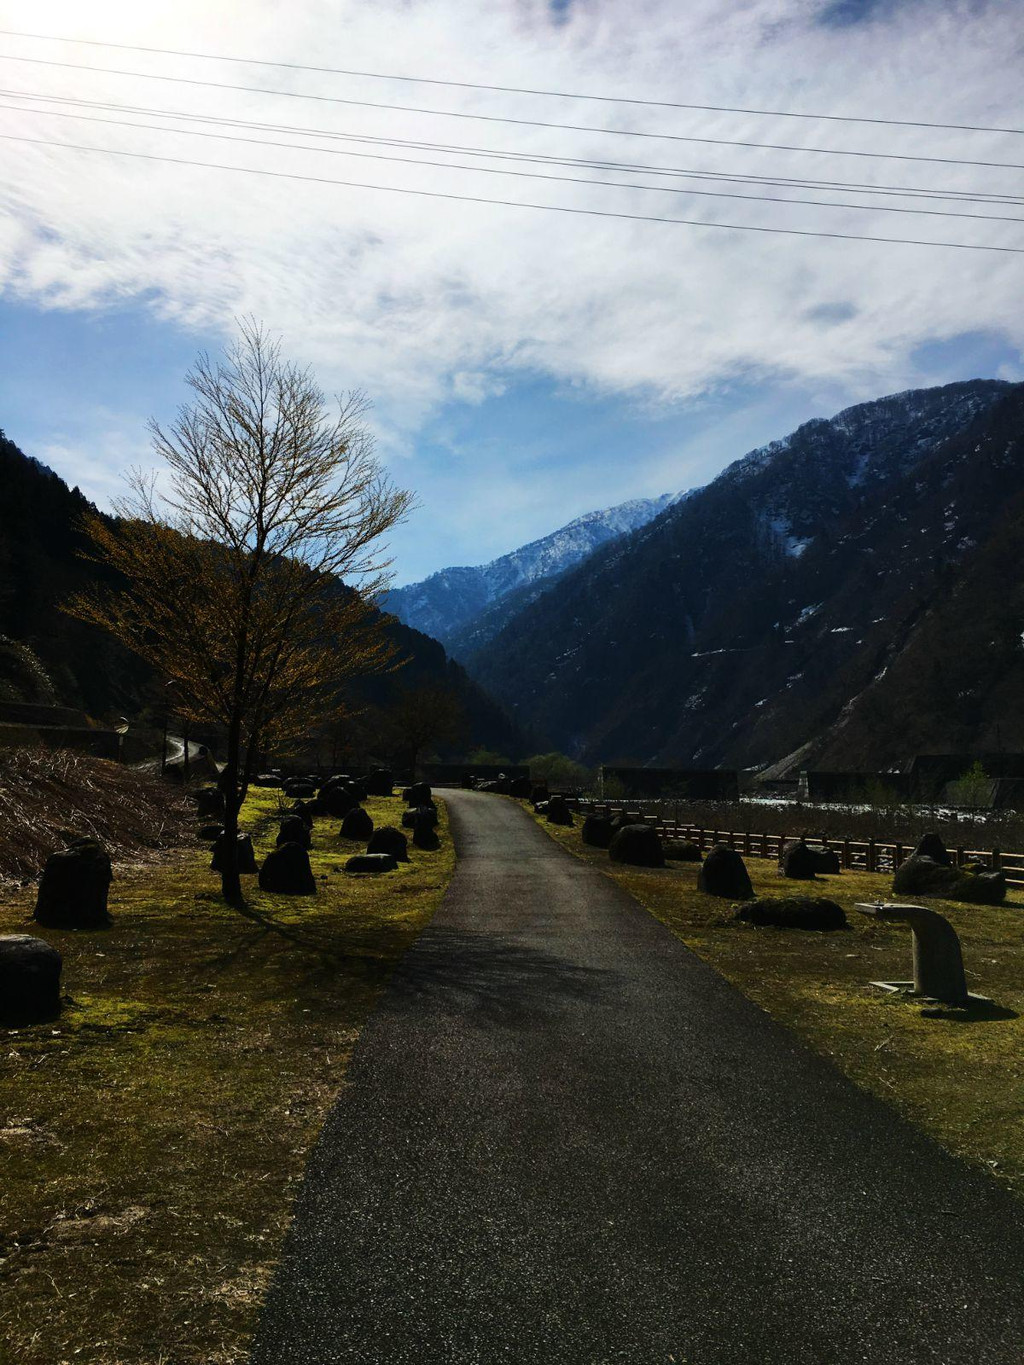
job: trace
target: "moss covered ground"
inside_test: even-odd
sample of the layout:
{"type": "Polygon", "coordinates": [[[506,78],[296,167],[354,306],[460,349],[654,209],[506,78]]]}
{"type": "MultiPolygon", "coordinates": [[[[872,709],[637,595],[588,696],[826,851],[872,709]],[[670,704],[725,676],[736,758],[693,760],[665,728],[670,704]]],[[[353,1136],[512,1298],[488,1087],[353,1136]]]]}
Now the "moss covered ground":
{"type": "Polygon", "coordinates": [[[853,872],[817,878],[814,884],[783,879],[775,863],[753,857],[745,859],[757,895],[810,894],[826,896],[844,906],[850,928],[833,934],[756,927],[735,921],[730,903],[697,891],[697,865],[678,863],[654,871],[611,864],[607,853],[582,844],[579,817],[571,830],[535,819],[570,852],[601,868],[707,962],[777,1020],[791,1028],[855,1081],[894,1105],[953,1152],[985,1168],[1020,1195],[1024,1195],[1024,889],[1013,889],[1002,907],[967,906],[931,898],[927,903],[950,919],[961,940],[969,990],[992,999],[992,1006],[966,1010],[938,1008],[887,995],[869,984],[873,980],[905,980],[912,975],[910,929],[883,923],[856,912],[853,904],[891,898],[891,877],[853,872]]]}
{"type": "MultiPolygon", "coordinates": [[[[219,900],[207,850],[182,850],[158,866],[120,867],[111,893],[112,929],[84,934],[37,929],[64,954],[65,1008],[55,1023],[0,1032],[0,1360],[5,1365],[224,1365],[244,1359],[254,1315],[279,1249],[306,1155],[342,1082],[353,1044],[394,966],[437,908],[455,864],[441,803],[441,849],[433,854],[411,849],[411,863],[381,878],[351,877],[342,871],[345,858],[362,847],[337,839],[338,820],[318,819],[311,858],[319,886],[317,897],[268,896],[246,877],[249,913],[231,911],[219,900]]],[[[276,833],[277,793],[257,789],[243,811],[242,826],[254,832],[258,858],[270,848],[276,833]]],[[[0,897],[0,933],[38,932],[31,921],[34,887],[0,897]]],[[[377,825],[399,822],[403,802],[398,797],[365,803],[377,825]]]]}

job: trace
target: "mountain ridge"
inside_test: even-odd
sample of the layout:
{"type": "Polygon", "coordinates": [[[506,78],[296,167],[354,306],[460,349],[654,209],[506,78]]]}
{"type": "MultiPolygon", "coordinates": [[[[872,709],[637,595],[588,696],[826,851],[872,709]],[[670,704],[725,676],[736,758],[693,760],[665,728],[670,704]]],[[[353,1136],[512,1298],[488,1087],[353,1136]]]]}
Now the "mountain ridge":
{"type": "MultiPolygon", "coordinates": [[[[873,674],[892,661],[886,638],[911,642],[925,612],[945,601],[977,546],[992,538],[1013,501],[1018,473],[1024,480],[1024,385],[979,380],[889,395],[810,422],[731,463],[714,481],[630,535],[601,548],[532,602],[466,662],[472,674],[531,721],[554,744],[583,759],[694,765],[763,765],[813,740],[822,757],[874,764],[895,753],[900,739],[885,725],[874,743],[866,723],[846,724],[844,745],[829,737],[844,708],[869,691],[873,674]],[[1012,456],[992,475],[990,446],[995,432],[1012,456]]],[[[914,731],[942,748],[941,717],[936,713],[914,731]]],[[[953,667],[949,647],[932,644],[939,671],[953,667]]],[[[958,731],[967,744],[971,726],[958,731]]]]}

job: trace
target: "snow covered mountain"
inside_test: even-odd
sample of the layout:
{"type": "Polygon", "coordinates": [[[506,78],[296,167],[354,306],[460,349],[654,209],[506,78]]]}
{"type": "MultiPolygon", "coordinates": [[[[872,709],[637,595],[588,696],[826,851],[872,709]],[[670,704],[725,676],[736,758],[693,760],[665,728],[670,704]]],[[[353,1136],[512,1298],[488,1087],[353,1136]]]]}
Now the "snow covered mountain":
{"type": "Polygon", "coordinates": [[[599,547],[650,522],[654,518],[685,495],[665,495],[655,498],[630,500],[611,508],[587,513],[550,534],[480,566],[446,568],[417,583],[390,591],[384,606],[406,624],[441,641],[455,655],[480,647],[503,627],[510,614],[526,605],[565,571],[577,565],[599,547]]]}

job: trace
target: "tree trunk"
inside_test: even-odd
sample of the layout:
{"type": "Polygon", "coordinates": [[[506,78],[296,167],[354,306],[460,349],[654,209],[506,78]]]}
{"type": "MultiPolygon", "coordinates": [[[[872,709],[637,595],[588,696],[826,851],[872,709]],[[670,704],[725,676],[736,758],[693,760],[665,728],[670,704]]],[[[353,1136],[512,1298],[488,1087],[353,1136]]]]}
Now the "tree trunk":
{"type": "Polygon", "coordinates": [[[227,903],[237,906],[243,905],[244,901],[238,864],[237,838],[238,834],[239,793],[240,727],[237,719],[233,719],[229,725],[227,759],[221,780],[225,801],[223,856],[221,867],[222,896],[227,903]]]}

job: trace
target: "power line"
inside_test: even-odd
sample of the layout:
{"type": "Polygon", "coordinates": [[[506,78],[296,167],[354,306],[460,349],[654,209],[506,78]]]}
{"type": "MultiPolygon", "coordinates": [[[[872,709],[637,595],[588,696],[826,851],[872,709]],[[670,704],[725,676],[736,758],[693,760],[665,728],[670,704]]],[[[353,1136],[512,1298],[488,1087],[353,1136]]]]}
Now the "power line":
{"type": "Polygon", "coordinates": [[[775,203],[870,212],[881,212],[998,222],[1024,223],[1024,217],[984,214],[877,204],[861,204],[688,188],[665,185],[647,185],[630,182],[602,180],[591,177],[568,176],[546,173],[421,159],[332,147],[317,147],[187,128],[178,128],[55,110],[26,109],[22,106],[0,103],[0,108],[37,115],[95,122],[100,124],[254,145],[383,161],[393,163],[564,183],[756,202],[775,203]]]}
{"type": "Polygon", "coordinates": [[[863,158],[1004,169],[1024,170],[1024,164],[816,147],[803,147],[792,144],[779,144],[599,127],[404,105],[249,86],[161,74],[94,66],[86,64],[0,54],[0,60],[148,80],[238,92],[400,112],[410,112],[429,116],[596,134],[723,146],[732,146],[766,150],[778,150],[863,158]]]}
{"type": "Polygon", "coordinates": [[[3,140],[55,148],[280,179],[402,194],[441,200],[537,210],[623,221],[647,222],[683,226],[827,239],[998,252],[1005,254],[1024,254],[1024,247],[886,237],[804,229],[716,222],[509,200],[330,178],[144,153],[0,133],[3,140]]]}
{"type": "Polygon", "coordinates": [[[656,108],[710,112],[718,112],[812,120],[959,131],[1024,134],[1024,129],[874,117],[798,112],[786,110],[710,105],[525,87],[507,86],[401,74],[308,65],[212,53],[82,39],[1,29],[0,35],[186,58],[275,68],[310,73],[349,76],[499,93],[519,94],[656,108]]]}
{"type": "Polygon", "coordinates": [[[769,176],[667,167],[641,163],[566,157],[463,145],[339,132],[335,130],[194,113],[176,110],[0,88],[0,95],[14,98],[196,122],[335,140],[539,164],[697,179],[790,188],[795,187],[827,192],[853,192],[948,201],[1016,205],[1024,202],[1024,197],[976,191],[939,190],[933,187],[881,185],[807,178],[769,176]]]}

